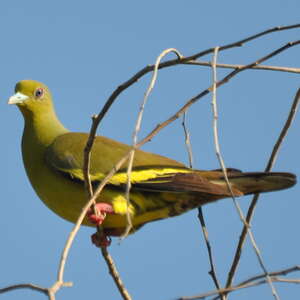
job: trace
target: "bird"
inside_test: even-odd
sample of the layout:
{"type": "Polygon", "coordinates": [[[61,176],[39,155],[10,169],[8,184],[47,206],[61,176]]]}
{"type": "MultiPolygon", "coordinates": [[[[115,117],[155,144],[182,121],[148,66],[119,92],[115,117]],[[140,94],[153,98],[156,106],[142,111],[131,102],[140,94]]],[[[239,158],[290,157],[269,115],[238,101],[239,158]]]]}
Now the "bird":
{"type": "MultiPolygon", "coordinates": [[[[180,215],[194,208],[231,196],[238,197],[251,194],[281,190],[292,187],[296,182],[296,177],[293,173],[281,172],[245,172],[232,168],[226,169],[231,188],[230,192],[222,170],[197,170],[186,167],[184,164],[167,157],[137,149],[135,153],[132,170],[130,178],[131,186],[128,206],[125,194],[127,179],[127,162],[122,166],[109,181],[97,199],[96,208],[99,214],[89,211],[83,221],[83,225],[92,226],[101,225],[103,236],[98,242],[94,237],[93,243],[100,247],[107,247],[110,243],[110,236],[122,236],[128,224],[127,213],[131,216],[132,227],[130,233],[135,232],[147,223],[158,220],[180,215]]],[[[71,222],[75,223],[87,201],[87,196],[84,185],[83,164],[83,153],[89,134],[80,132],[72,132],[65,128],[56,115],[50,91],[46,85],[40,82],[32,80],[22,80],[16,84],[14,94],[9,98],[8,103],[17,105],[24,118],[24,128],[21,146],[24,166],[30,182],[37,195],[45,204],[48,208],[61,217],[71,222]]],[[[91,150],[90,171],[91,184],[94,189],[121,158],[131,150],[133,147],[103,136],[96,136],[91,150]]]]}

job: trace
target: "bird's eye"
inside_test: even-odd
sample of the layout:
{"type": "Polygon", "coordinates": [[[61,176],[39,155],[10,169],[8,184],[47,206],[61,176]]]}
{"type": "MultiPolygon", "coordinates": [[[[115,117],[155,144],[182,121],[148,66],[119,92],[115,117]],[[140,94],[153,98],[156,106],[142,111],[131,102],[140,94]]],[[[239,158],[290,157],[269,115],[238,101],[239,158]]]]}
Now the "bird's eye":
{"type": "Polygon", "coordinates": [[[37,98],[41,98],[42,97],[44,93],[44,89],[42,88],[37,88],[35,92],[35,97],[37,98]]]}

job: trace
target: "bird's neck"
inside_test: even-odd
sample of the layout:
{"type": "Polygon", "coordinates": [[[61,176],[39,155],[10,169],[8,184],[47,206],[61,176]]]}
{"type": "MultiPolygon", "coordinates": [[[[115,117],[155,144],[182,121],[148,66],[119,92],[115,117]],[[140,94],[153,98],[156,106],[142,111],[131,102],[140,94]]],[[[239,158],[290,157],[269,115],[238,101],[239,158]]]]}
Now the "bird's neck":
{"type": "Polygon", "coordinates": [[[29,112],[22,112],[24,117],[25,122],[25,126],[24,128],[22,144],[26,147],[25,142],[26,141],[27,146],[32,145],[39,148],[43,148],[48,146],[53,142],[55,138],[69,131],[61,124],[61,123],[58,119],[53,109],[47,111],[36,114],[29,112]]]}

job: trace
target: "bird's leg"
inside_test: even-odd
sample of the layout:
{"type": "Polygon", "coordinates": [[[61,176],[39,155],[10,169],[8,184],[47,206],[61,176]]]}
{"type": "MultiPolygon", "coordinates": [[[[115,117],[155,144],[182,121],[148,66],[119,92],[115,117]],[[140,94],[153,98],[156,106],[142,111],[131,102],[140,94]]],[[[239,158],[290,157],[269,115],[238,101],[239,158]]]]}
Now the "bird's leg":
{"type": "MultiPolygon", "coordinates": [[[[91,223],[95,224],[98,226],[102,224],[107,214],[113,214],[114,212],[112,205],[107,203],[96,203],[94,208],[97,212],[95,214],[93,209],[89,209],[87,213],[87,217],[91,223]]],[[[92,243],[96,246],[99,247],[108,247],[111,243],[111,238],[108,236],[102,231],[101,232],[97,231],[96,233],[91,236],[92,243]]]]}

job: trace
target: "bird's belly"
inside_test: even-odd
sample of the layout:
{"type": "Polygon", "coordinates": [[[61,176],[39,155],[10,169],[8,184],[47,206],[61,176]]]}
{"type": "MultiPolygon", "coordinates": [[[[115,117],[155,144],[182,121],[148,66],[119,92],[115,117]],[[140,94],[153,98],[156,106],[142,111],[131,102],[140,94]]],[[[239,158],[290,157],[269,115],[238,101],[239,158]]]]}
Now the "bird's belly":
{"type": "Polygon", "coordinates": [[[84,189],[83,185],[79,183],[71,181],[60,174],[51,170],[51,169],[46,168],[42,170],[35,174],[34,173],[28,174],[29,178],[34,189],[37,194],[47,207],[51,209],[55,213],[65,219],[74,223],[78,218],[83,207],[87,201],[87,194],[84,189]]]}
{"type": "MultiPolygon", "coordinates": [[[[61,217],[73,223],[76,222],[82,210],[83,206],[87,203],[88,199],[83,183],[74,181],[64,176],[59,173],[48,168],[45,168],[36,172],[29,172],[28,176],[37,194],[47,207],[51,209],[55,213],[61,217]]],[[[153,220],[164,218],[168,217],[169,209],[165,208],[165,204],[161,201],[160,197],[150,196],[144,196],[144,193],[136,193],[132,192],[131,197],[132,203],[129,208],[133,224],[136,227],[153,220]]],[[[126,228],[127,222],[126,214],[127,210],[127,204],[124,192],[119,189],[113,189],[106,187],[101,193],[96,202],[112,203],[115,214],[107,216],[102,226],[112,228],[126,228]]],[[[89,226],[95,226],[85,218],[82,224],[89,226]]]]}

